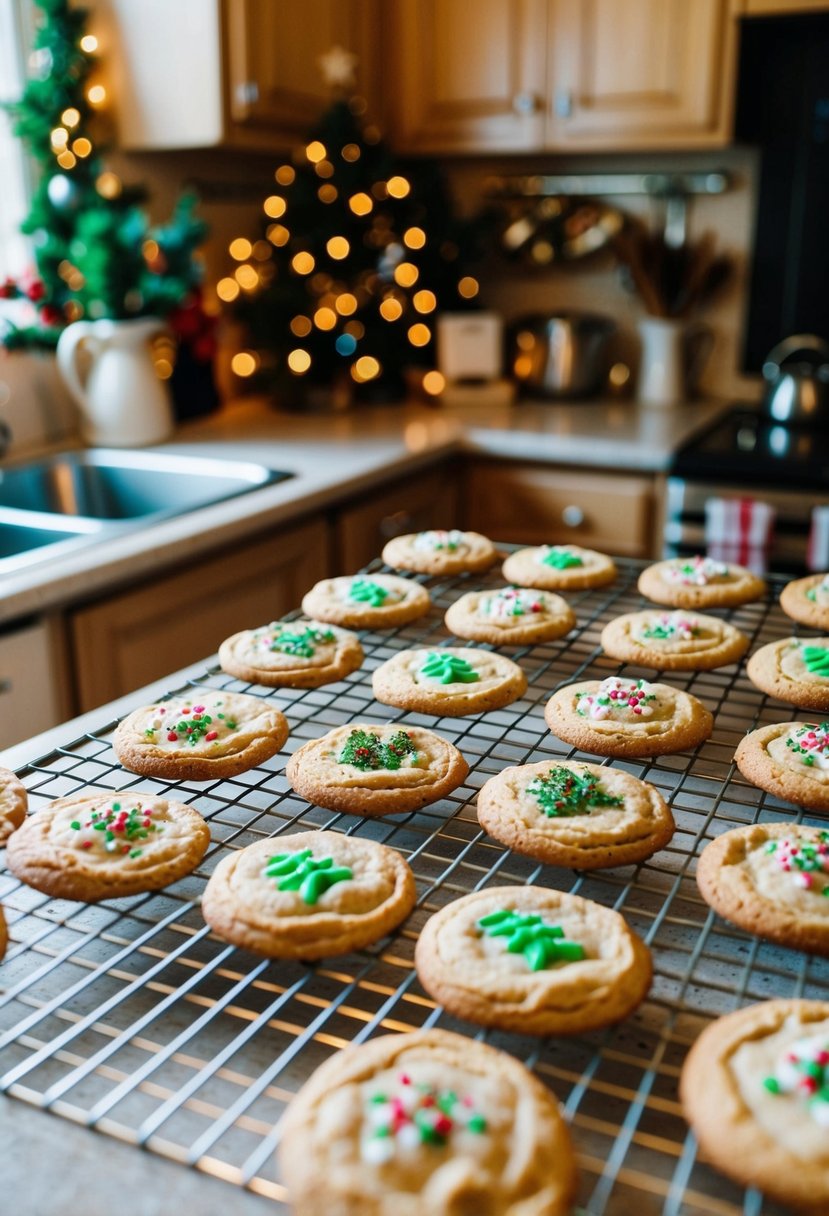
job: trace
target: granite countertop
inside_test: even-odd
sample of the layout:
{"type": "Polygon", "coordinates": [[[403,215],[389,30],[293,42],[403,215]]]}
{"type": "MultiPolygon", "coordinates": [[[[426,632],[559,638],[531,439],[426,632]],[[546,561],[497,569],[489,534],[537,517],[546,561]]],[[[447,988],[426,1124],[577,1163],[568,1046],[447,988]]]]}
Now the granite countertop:
{"type": "Polygon", "coordinates": [[[414,405],[380,406],[327,415],[287,415],[268,408],[263,402],[251,399],[233,403],[216,415],[180,426],[173,439],[157,450],[253,460],[294,473],[289,480],[39,563],[4,578],[0,607],[0,623],[55,608],[233,543],[237,540],[368,491],[405,474],[414,474],[457,452],[544,463],[656,473],[665,471],[676,448],[725,407],[723,403],[698,403],[666,409],[646,409],[622,401],[569,404],[525,403],[451,410],[414,405]]]}

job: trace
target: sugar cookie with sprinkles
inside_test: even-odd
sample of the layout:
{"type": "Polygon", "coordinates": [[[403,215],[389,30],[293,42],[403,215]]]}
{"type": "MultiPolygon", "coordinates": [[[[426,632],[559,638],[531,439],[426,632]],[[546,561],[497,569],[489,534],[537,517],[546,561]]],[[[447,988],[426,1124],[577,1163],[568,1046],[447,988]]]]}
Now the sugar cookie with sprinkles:
{"type": "Polygon", "coordinates": [[[330,831],[312,831],[258,841],[223,858],[209,880],[203,896],[202,909],[205,920],[222,939],[270,958],[320,959],[350,952],[381,939],[404,920],[414,905],[417,890],[411,870],[399,852],[373,841],[330,831]]]}
{"type": "Polygon", "coordinates": [[[448,575],[469,572],[480,572],[489,568],[496,559],[497,553],[491,540],[477,532],[452,529],[448,530],[430,530],[398,536],[387,542],[382,552],[382,560],[389,566],[396,569],[434,575],[448,575]]]}
{"type": "Polygon", "coordinates": [[[582,897],[535,886],[490,887],[450,902],[427,921],[416,943],[415,960],[418,976],[426,991],[452,1014],[484,1026],[540,1035],[576,1034],[620,1021],[642,1002],[650,986],[652,974],[650,952],[618,913],[582,897]]]}
{"type": "Polygon", "coordinates": [[[659,604],[682,608],[734,607],[762,598],[768,588],[765,581],[747,568],[731,563],[722,562],[706,556],[697,555],[690,557],[673,558],[650,565],[639,575],[638,588],[642,595],[659,604]]]}
{"type": "Polygon", "coordinates": [[[312,1075],[290,1104],[281,1124],[279,1160],[293,1210],[306,1216],[488,1216],[568,1216],[575,1193],[577,1173],[569,1135],[555,1097],[520,1061],[494,1046],[443,1030],[426,1030],[383,1036],[332,1054],[312,1075]]]}
{"type": "Polygon", "coordinates": [[[755,1187],[778,1202],[818,1216],[829,1211],[829,1003],[815,1000],[779,999],[753,1004],[713,1021],[696,1040],[683,1066],[680,1081],[680,1096],[684,1114],[697,1136],[703,1154],[717,1169],[742,1185],[755,1187]]]}
{"type": "Polygon", "coordinates": [[[338,811],[372,817],[412,811],[437,801],[463,783],[469,773],[468,765],[456,747],[432,731],[403,724],[380,725],[353,723],[335,729],[321,738],[307,742],[293,754],[286,768],[286,775],[293,789],[314,804],[338,811]]]}
{"type": "Polygon", "coordinates": [[[697,865],[697,882],[704,899],[723,918],[752,933],[787,946],[821,955],[829,955],[829,830],[795,824],[763,823],[730,830],[720,835],[703,849],[697,865]]]}
{"type": "Polygon", "coordinates": [[[545,719],[551,732],[559,738],[584,751],[619,757],[646,757],[690,750],[709,738],[713,728],[713,717],[697,698],[690,694],[664,684],[611,676],[602,681],[591,681],[572,684],[557,690],[549,700],[545,710],[545,719]]]}
{"type": "Polygon", "coordinates": [[[787,583],[780,594],[780,606],[787,615],[796,621],[811,628],[825,631],[829,630],[829,573],[816,573],[787,583]]]}
{"type": "Polygon", "coordinates": [[[4,958],[8,944],[8,930],[2,905],[0,905],[0,962],[4,958]]]}
{"type": "Polygon", "coordinates": [[[582,762],[554,760],[506,768],[485,782],[477,798],[477,816],[482,827],[495,839],[519,853],[536,858],[546,864],[584,870],[636,863],[651,856],[670,841],[676,827],[670,809],[661,794],[651,785],[622,770],[582,762]]]}
{"type": "Polygon", "coordinates": [[[733,625],[719,618],[682,609],[667,612],[652,609],[623,615],[609,621],[602,631],[601,642],[604,652],[617,660],[669,671],[690,670],[710,670],[737,662],[747,650],[750,644],[747,636],[733,625]]]}
{"type": "Polygon", "coordinates": [[[0,767],[0,845],[4,844],[13,831],[21,825],[25,819],[28,802],[27,789],[11,770],[0,767]]]}
{"type": "Polygon", "coordinates": [[[775,795],[805,808],[829,813],[829,721],[816,722],[789,722],[767,725],[750,732],[740,741],[735,754],[735,761],[741,773],[755,785],[775,795]]]}
{"type": "Polygon", "coordinates": [[[168,886],[197,867],[210,844],[210,832],[200,813],[184,803],[146,793],[87,790],[82,793],[54,801],[27,818],[26,822],[9,839],[6,854],[7,867],[24,883],[53,897],[89,902],[134,895],[168,886]]]}
{"type": "Polygon", "coordinates": [[[829,712],[829,637],[809,638],[788,637],[763,646],[749,657],[746,668],[750,680],[762,691],[780,700],[812,711],[829,712]]]}
{"type": "Polygon", "coordinates": [[[396,627],[414,620],[428,613],[431,605],[431,598],[426,588],[416,581],[386,574],[362,574],[321,580],[302,599],[302,609],[307,616],[318,621],[359,629],[383,629],[396,627]]]}
{"type": "Polygon", "coordinates": [[[242,631],[226,639],[219,647],[219,662],[223,671],[241,680],[269,687],[314,688],[343,679],[362,665],[364,652],[356,635],[336,625],[313,619],[295,619],[288,621],[277,621],[256,629],[242,631]]]}
{"type": "Polygon", "coordinates": [[[283,714],[265,699],[244,694],[228,693],[202,687],[189,696],[180,696],[135,710],[118,725],[113,740],[113,748],[121,764],[130,771],[171,780],[205,780],[236,775],[256,766],[278,753],[288,735],[288,724],[283,714]]]}
{"type": "Polygon", "coordinates": [[[519,699],[527,689],[527,680],[520,666],[504,656],[487,651],[471,648],[414,649],[399,652],[375,670],[372,680],[374,695],[381,702],[411,711],[444,716],[461,716],[501,708],[519,699]]]}
{"type": "Polygon", "coordinates": [[[611,583],[617,578],[617,568],[611,558],[599,552],[573,545],[543,545],[518,550],[507,557],[502,566],[503,577],[509,582],[521,586],[557,591],[572,591],[601,587],[611,583]]]}
{"type": "Polygon", "coordinates": [[[554,640],[567,634],[576,624],[576,615],[564,599],[550,592],[535,588],[506,587],[493,590],[468,592],[450,606],[445,615],[445,626],[457,637],[499,645],[531,645],[540,642],[554,640]]]}

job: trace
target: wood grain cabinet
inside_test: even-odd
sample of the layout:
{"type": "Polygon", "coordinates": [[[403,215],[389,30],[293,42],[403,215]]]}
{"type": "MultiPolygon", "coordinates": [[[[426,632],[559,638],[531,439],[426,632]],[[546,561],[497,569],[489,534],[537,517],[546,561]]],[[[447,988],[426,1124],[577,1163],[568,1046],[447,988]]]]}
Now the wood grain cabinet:
{"type": "Polygon", "coordinates": [[[722,146],[730,138],[735,72],[736,18],[739,0],[479,0],[473,11],[464,0],[388,0],[386,14],[389,55],[395,66],[395,89],[389,96],[397,145],[411,152],[562,150],[574,151],[722,146]]]}

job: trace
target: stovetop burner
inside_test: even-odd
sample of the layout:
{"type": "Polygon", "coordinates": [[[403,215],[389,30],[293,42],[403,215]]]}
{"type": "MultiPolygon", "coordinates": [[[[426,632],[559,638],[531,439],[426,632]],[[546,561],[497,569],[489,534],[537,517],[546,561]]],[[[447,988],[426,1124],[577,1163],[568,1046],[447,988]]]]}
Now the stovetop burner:
{"type": "Polygon", "coordinates": [[[782,489],[819,489],[825,493],[829,484],[829,433],[825,429],[784,426],[764,418],[753,409],[741,405],[691,439],[675,456],[670,471],[674,475],[715,482],[732,482],[738,485],[760,485],[782,489]]]}

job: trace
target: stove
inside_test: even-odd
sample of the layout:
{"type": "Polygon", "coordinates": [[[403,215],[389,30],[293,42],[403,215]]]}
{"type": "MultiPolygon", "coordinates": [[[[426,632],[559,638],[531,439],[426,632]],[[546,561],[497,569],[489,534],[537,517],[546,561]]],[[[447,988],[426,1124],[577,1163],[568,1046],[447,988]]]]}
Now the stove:
{"type": "Polygon", "coordinates": [[[762,417],[755,409],[739,406],[693,437],[676,455],[670,470],[671,475],[705,481],[729,481],[738,486],[801,490],[808,489],[829,493],[829,429],[784,426],[762,417]]]}

